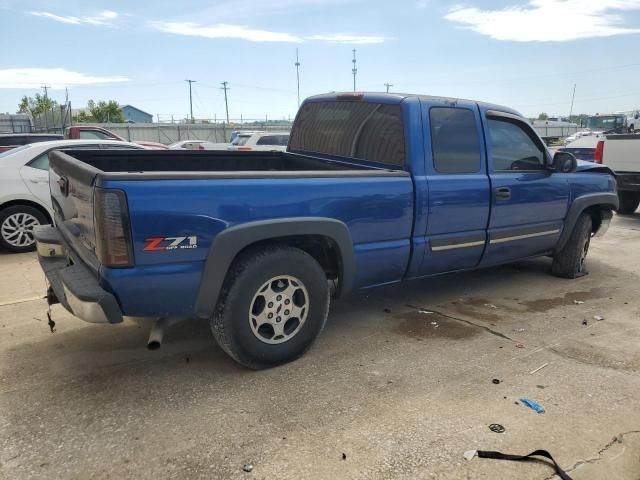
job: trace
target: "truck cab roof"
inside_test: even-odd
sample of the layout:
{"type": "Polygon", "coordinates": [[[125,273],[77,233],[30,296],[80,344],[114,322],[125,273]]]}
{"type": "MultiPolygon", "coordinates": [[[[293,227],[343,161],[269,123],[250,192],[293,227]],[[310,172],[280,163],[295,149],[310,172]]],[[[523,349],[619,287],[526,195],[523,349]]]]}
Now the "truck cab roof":
{"type": "Polygon", "coordinates": [[[364,92],[331,92],[331,93],[315,95],[307,98],[304,103],[309,102],[333,101],[340,100],[347,101],[351,100],[358,101],[386,103],[400,103],[407,99],[417,99],[424,102],[431,102],[446,103],[454,105],[459,102],[471,102],[475,103],[482,108],[488,110],[494,110],[513,114],[522,117],[519,112],[511,108],[495,104],[473,100],[452,97],[407,93],[364,92]]]}

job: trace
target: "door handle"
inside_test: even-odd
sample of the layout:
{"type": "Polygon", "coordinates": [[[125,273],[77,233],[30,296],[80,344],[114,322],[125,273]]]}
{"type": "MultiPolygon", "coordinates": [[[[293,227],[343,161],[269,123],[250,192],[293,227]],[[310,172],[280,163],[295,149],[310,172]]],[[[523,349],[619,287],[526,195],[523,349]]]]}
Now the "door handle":
{"type": "Polygon", "coordinates": [[[36,184],[43,183],[48,183],[48,178],[44,178],[44,177],[42,178],[30,178],[30,180],[31,182],[36,184]]]}
{"type": "Polygon", "coordinates": [[[511,189],[507,187],[500,187],[495,190],[495,196],[497,200],[509,200],[511,197],[511,189]]]}

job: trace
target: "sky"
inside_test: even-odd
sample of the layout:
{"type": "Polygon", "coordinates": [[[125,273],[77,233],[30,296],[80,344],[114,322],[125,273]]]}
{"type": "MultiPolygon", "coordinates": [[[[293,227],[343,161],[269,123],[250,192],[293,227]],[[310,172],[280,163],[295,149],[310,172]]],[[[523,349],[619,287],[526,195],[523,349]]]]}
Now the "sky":
{"type": "Polygon", "coordinates": [[[122,104],[131,104],[164,120],[183,118],[189,115],[189,89],[185,79],[192,79],[194,117],[222,119],[225,115],[223,81],[228,82],[229,115],[233,119],[293,118],[297,110],[296,71],[294,64],[299,50],[300,97],[332,91],[352,91],[352,49],[357,49],[357,91],[385,91],[385,83],[392,84],[390,91],[459,97],[492,102],[515,108],[526,116],[570,114],[572,91],[576,84],[574,113],[599,113],[639,109],[640,101],[640,0],[374,0],[92,0],[0,0],[0,112],[15,112],[21,96],[42,93],[41,85],[49,85],[48,95],[63,103],[67,86],[73,108],[85,107],[88,100],[115,100],[122,104]]]}

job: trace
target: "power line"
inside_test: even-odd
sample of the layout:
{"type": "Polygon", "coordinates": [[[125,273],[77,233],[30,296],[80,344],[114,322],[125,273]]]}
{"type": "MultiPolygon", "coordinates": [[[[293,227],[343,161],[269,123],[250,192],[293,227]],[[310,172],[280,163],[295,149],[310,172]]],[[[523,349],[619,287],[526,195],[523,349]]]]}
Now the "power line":
{"type": "Polygon", "coordinates": [[[569,117],[569,121],[571,120],[571,116],[573,111],[574,102],[575,98],[576,84],[574,84],[572,96],[570,111],[569,117]]]}
{"type": "Polygon", "coordinates": [[[225,104],[226,114],[226,121],[228,125],[229,123],[229,114],[228,105],[227,90],[229,89],[227,81],[223,81],[222,83],[221,81],[222,88],[224,91],[225,104]]]}
{"type": "Polygon", "coordinates": [[[388,83],[384,83],[384,84],[386,88],[386,93],[389,93],[389,88],[395,86],[392,84],[388,83]]]}
{"type": "Polygon", "coordinates": [[[356,76],[357,72],[356,63],[356,49],[352,49],[353,54],[353,58],[352,60],[353,66],[352,70],[353,78],[353,90],[355,93],[356,89],[356,76]]]}
{"type": "Polygon", "coordinates": [[[187,79],[186,82],[188,82],[189,86],[189,95],[190,111],[191,123],[194,123],[193,109],[192,90],[192,83],[196,82],[195,80],[187,79]]]}
{"type": "Polygon", "coordinates": [[[300,82],[299,69],[300,65],[298,53],[298,48],[296,48],[296,62],[295,62],[297,81],[297,99],[298,107],[300,107],[300,82]]]}

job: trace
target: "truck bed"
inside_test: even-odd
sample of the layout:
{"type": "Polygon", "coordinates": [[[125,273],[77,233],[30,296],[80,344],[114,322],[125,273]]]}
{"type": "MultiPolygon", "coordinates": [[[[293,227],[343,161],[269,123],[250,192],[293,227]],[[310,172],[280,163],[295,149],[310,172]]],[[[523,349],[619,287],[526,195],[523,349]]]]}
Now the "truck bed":
{"type": "Polygon", "coordinates": [[[271,176],[266,172],[296,174],[308,173],[312,176],[324,176],[322,172],[333,176],[355,174],[360,175],[389,173],[391,170],[339,160],[334,160],[286,152],[189,151],[185,152],[168,151],[94,150],[73,150],[53,153],[51,161],[53,166],[65,164],[65,168],[74,167],[113,178],[113,174],[119,178],[129,176],[150,178],[167,177],[175,178],[211,176],[219,177],[238,176],[246,177],[259,176],[271,176]]]}

